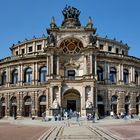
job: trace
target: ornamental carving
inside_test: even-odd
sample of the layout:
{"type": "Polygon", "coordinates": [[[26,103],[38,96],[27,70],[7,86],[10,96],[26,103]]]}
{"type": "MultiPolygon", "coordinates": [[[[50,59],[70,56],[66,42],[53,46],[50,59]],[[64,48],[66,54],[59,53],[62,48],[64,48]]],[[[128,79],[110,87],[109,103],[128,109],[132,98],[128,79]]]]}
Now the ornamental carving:
{"type": "Polygon", "coordinates": [[[73,38],[70,38],[66,39],[63,41],[62,42],[60,45],[60,49],[61,49],[63,53],[68,54],[76,54],[80,53],[83,47],[83,46],[82,42],[77,39],[73,38]]]}

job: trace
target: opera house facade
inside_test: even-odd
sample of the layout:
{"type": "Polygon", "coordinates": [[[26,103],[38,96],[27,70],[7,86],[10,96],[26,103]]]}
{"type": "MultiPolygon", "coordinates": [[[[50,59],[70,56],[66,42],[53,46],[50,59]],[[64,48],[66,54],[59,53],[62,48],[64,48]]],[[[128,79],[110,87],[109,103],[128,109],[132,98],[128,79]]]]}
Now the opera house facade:
{"type": "Polygon", "coordinates": [[[59,113],[63,114],[64,111],[68,111],[70,110],[80,112],[80,116],[86,116],[88,112],[89,114],[96,110],[100,116],[108,115],[112,111],[116,114],[123,112],[135,114],[140,114],[140,59],[129,55],[128,53],[129,49],[128,45],[123,43],[122,41],[116,41],[116,39],[110,39],[107,37],[101,37],[96,35],[96,28],[94,28],[91,17],[88,18],[87,25],[81,26],[79,18],[80,11],[73,7],[66,6],[62,12],[64,19],[60,27],[59,25],[58,27],[53,16],[51,21],[50,26],[47,30],[48,36],[43,35],[42,37],[38,38],[34,37],[30,40],[26,39],[10,47],[12,55],[1,60],[0,61],[0,117],[14,116],[21,117],[28,117],[33,116],[37,117],[41,116],[45,111],[47,115],[53,115],[59,113]]]}

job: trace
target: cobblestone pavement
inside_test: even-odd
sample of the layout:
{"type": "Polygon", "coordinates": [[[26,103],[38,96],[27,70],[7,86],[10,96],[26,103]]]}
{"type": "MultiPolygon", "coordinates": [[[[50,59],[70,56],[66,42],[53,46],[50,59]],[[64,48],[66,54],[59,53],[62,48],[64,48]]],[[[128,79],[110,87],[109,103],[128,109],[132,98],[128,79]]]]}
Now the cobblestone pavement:
{"type": "Polygon", "coordinates": [[[140,132],[139,134],[140,126],[140,121],[137,119],[130,119],[128,120],[107,118],[100,120],[99,120],[94,123],[81,118],[79,122],[78,122],[74,119],[62,121],[54,121],[44,122],[41,120],[37,120],[25,119],[26,118],[19,120],[8,119],[4,119],[0,120],[0,140],[94,140],[140,140],[140,132]]]}
{"type": "Polygon", "coordinates": [[[129,140],[140,140],[140,121],[138,121],[130,123],[126,124],[121,124],[117,125],[119,124],[113,125],[107,125],[100,127],[100,129],[104,129],[106,132],[113,133],[113,134],[118,136],[122,138],[122,139],[129,140]]]}
{"type": "Polygon", "coordinates": [[[20,125],[16,124],[4,123],[0,123],[0,140],[35,140],[40,139],[38,138],[50,128],[48,126],[48,128],[40,126],[30,126],[24,125],[18,124],[20,125]]]}

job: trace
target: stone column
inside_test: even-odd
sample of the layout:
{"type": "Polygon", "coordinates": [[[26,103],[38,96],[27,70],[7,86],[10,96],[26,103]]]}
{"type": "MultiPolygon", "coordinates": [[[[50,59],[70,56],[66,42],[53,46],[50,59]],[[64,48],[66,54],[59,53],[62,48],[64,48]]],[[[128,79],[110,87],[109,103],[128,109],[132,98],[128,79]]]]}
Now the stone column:
{"type": "Polygon", "coordinates": [[[121,66],[121,79],[123,82],[124,78],[123,80],[123,75],[124,71],[123,64],[121,66]]]}
{"type": "Polygon", "coordinates": [[[90,74],[93,74],[93,63],[92,58],[92,54],[90,54],[90,74]]]}
{"type": "Polygon", "coordinates": [[[46,115],[50,115],[49,112],[49,100],[50,96],[49,95],[49,91],[48,90],[50,89],[46,88],[46,115]]]}
{"type": "Polygon", "coordinates": [[[32,66],[32,85],[36,84],[35,83],[35,63],[33,63],[32,66]]]}
{"type": "Polygon", "coordinates": [[[62,107],[62,103],[61,98],[62,100],[61,90],[61,86],[58,87],[58,93],[59,91],[58,95],[59,93],[59,98],[58,102],[60,106],[61,107],[62,107]]]}
{"type": "Polygon", "coordinates": [[[135,67],[133,67],[133,81],[135,84],[135,67]]]}
{"type": "Polygon", "coordinates": [[[23,96],[22,92],[18,92],[17,95],[17,117],[21,117],[22,116],[23,106],[23,99],[22,94],[23,96]]]}
{"type": "Polygon", "coordinates": [[[9,93],[6,93],[5,96],[5,117],[8,117],[10,115],[9,112],[9,93]]]}
{"type": "Polygon", "coordinates": [[[34,91],[35,97],[35,115],[37,118],[38,114],[39,105],[38,102],[39,104],[38,97],[38,91],[34,91]]]}
{"type": "Polygon", "coordinates": [[[42,49],[45,48],[45,40],[42,41],[42,47],[43,45],[42,49]]]}
{"type": "Polygon", "coordinates": [[[125,110],[124,105],[125,107],[124,98],[124,91],[119,91],[118,94],[117,108],[117,114],[122,113],[120,112],[125,112],[125,110]]]}
{"type": "Polygon", "coordinates": [[[49,60],[48,55],[46,59],[48,59],[45,61],[47,61],[46,65],[47,69],[47,75],[49,75],[49,60]]]}
{"type": "Polygon", "coordinates": [[[24,85],[23,84],[23,76],[24,78],[23,67],[21,63],[20,70],[20,86],[24,85]]]}
{"type": "MultiPolygon", "coordinates": [[[[50,90],[49,93],[49,108],[51,109],[53,104],[53,87],[51,86],[49,90],[50,90]]],[[[49,115],[53,115],[53,112],[54,111],[50,110],[49,114],[50,113],[49,115]]]]}
{"type": "Polygon", "coordinates": [[[51,59],[51,74],[53,74],[53,55],[52,53],[50,57],[51,59]]]}
{"type": "Polygon", "coordinates": [[[38,70],[38,63],[36,61],[35,66],[35,85],[39,84],[38,83],[39,78],[38,73],[39,73],[38,70]]]}
{"type": "Polygon", "coordinates": [[[31,92],[31,97],[32,101],[31,110],[32,117],[35,117],[36,116],[35,107],[35,92],[31,92]]]}
{"type": "Polygon", "coordinates": [[[81,100],[81,116],[86,116],[86,108],[85,95],[85,86],[83,86],[82,89],[83,93],[82,91],[81,100]]]}
{"type": "Polygon", "coordinates": [[[130,72],[130,81],[132,84],[133,80],[133,67],[131,67],[130,72]]]}
{"type": "Polygon", "coordinates": [[[33,45],[33,52],[37,51],[36,50],[36,42],[34,40],[33,45]]]}
{"type": "Polygon", "coordinates": [[[84,69],[84,75],[88,74],[87,73],[87,66],[86,62],[87,64],[86,60],[86,56],[82,56],[84,57],[84,67],[83,65],[84,69]]]}
{"type": "Polygon", "coordinates": [[[21,76],[21,75],[20,72],[21,74],[20,69],[20,65],[18,65],[18,86],[20,86],[21,76]]]}
{"type": "Polygon", "coordinates": [[[95,53],[94,58],[94,74],[96,81],[97,79],[97,57],[95,53]]]}
{"type": "Polygon", "coordinates": [[[10,77],[9,72],[9,67],[6,67],[6,87],[9,87],[9,75],[10,77]]]}
{"type": "Polygon", "coordinates": [[[57,75],[59,75],[59,55],[57,55],[57,75]]]}
{"type": "Polygon", "coordinates": [[[132,92],[130,96],[130,107],[129,105],[130,109],[129,107],[129,113],[136,114],[136,93],[132,92]]]}
{"type": "Polygon", "coordinates": [[[27,44],[25,44],[25,54],[29,53],[27,51],[27,44]]]}

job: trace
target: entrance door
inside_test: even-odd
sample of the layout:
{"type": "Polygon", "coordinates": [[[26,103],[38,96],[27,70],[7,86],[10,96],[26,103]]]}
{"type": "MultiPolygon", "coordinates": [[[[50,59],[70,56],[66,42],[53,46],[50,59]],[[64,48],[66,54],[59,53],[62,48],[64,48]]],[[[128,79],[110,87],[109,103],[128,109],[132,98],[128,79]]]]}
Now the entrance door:
{"type": "Polygon", "coordinates": [[[102,104],[98,104],[98,111],[99,117],[102,116],[104,116],[104,105],[102,104]]]}
{"type": "Polygon", "coordinates": [[[129,113],[129,104],[125,104],[125,111],[128,116],[129,113]]]}
{"type": "Polygon", "coordinates": [[[67,100],[67,110],[71,110],[70,109],[73,111],[76,111],[76,100],[67,100]]]}
{"type": "Polygon", "coordinates": [[[25,105],[25,115],[23,116],[28,117],[31,115],[31,105],[25,105]]]}

